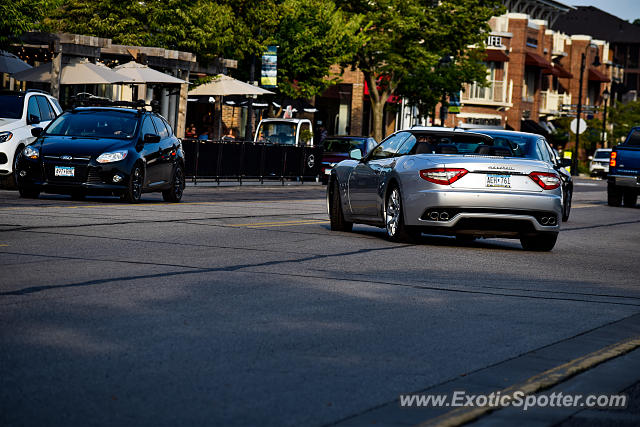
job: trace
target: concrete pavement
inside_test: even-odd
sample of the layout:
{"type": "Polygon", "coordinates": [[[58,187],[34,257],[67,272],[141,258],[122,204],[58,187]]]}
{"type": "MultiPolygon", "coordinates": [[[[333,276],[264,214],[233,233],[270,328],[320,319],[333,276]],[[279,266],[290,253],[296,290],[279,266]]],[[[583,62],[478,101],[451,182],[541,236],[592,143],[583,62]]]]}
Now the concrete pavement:
{"type": "MultiPolygon", "coordinates": [[[[352,233],[329,232],[323,186],[188,187],[183,204],[164,204],[157,195],[149,195],[141,205],[129,206],[114,198],[89,198],[81,203],[56,195],[34,200],[18,199],[14,192],[0,192],[0,379],[0,423],[7,425],[322,425],[346,422],[395,401],[400,394],[428,389],[550,346],[571,342],[586,333],[640,314],[637,253],[640,224],[639,210],[607,207],[603,181],[582,180],[577,184],[572,215],[552,253],[523,252],[518,241],[491,239],[463,245],[447,237],[424,237],[418,246],[388,243],[380,229],[357,225],[352,233]]],[[[581,343],[571,349],[576,355],[588,353],[595,344],[581,343]]],[[[423,420],[425,414],[417,412],[415,421],[423,420]]],[[[531,364],[531,372],[544,368],[531,364]]]]}

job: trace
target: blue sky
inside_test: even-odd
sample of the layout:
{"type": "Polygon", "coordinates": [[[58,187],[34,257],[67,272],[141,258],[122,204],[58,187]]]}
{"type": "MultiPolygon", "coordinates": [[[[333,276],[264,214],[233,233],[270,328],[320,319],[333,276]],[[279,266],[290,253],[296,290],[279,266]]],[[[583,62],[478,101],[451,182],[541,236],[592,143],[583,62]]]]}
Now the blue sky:
{"type": "Polygon", "coordinates": [[[632,22],[636,19],[640,18],[640,0],[559,0],[563,3],[574,6],[593,6],[599,9],[603,10],[624,20],[632,22]]]}

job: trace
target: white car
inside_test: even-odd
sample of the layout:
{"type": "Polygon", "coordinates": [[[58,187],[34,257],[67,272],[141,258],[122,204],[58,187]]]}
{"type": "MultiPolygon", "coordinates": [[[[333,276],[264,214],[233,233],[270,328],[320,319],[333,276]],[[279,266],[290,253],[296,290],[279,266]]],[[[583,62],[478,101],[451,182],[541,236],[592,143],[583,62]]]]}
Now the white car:
{"type": "Polygon", "coordinates": [[[45,128],[55,117],[62,113],[62,109],[56,99],[47,93],[39,90],[27,90],[26,92],[16,91],[0,91],[0,185],[14,188],[15,181],[13,177],[13,173],[17,154],[35,139],[31,132],[32,128],[39,127],[45,128]]]}
{"type": "Polygon", "coordinates": [[[590,157],[591,162],[589,168],[591,176],[601,175],[602,176],[606,176],[609,172],[609,165],[612,149],[608,148],[601,149],[597,149],[592,157],[590,157]]]}

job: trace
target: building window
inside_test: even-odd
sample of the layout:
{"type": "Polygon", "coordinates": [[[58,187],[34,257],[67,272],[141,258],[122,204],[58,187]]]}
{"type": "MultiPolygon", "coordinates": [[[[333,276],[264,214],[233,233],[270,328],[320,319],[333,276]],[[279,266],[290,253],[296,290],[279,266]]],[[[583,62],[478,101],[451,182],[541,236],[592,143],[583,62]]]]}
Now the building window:
{"type": "Polygon", "coordinates": [[[523,102],[534,102],[535,90],[536,89],[535,85],[537,72],[530,68],[526,68],[523,85],[523,102]]]}
{"type": "Polygon", "coordinates": [[[478,99],[493,100],[493,88],[495,84],[496,68],[496,64],[493,62],[489,62],[491,63],[486,64],[487,70],[487,80],[490,86],[486,87],[481,86],[479,83],[475,82],[470,86],[470,99],[478,99]]]}
{"type": "Polygon", "coordinates": [[[627,68],[629,68],[634,69],[639,68],[639,48],[636,46],[629,46],[629,54],[628,59],[629,57],[627,68]]]}
{"type": "Polygon", "coordinates": [[[638,82],[638,74],[636,73],[625,73],[624,79],[625,81],[625,85],[627,90],[635,90],[637,91],[639,87],[638,82]]]}

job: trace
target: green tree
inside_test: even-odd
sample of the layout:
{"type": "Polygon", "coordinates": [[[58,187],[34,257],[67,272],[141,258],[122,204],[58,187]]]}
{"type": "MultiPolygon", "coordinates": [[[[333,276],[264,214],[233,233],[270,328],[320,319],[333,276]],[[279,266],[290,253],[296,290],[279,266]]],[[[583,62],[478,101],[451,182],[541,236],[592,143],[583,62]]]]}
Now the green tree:
{"type": "Polygon", "coordinates": [[[374,137],[379,140],[383,137],[382,123],[384,107],[389,97],[397,92],[401,84],[405,84],[400,91],[404,94],[408,94],[426,105],[431,104],[443,94],[419,88],[431,82],[438,82],[442,89],[449,91],[456,86],[456,82],[468,80],[460,77],[460,72],[469,72],[469,76],[476,76],[477,67],[469,71],[467,65],[475,58],[468,53],[471,45],[482,46],[489,30],[488,21],[491,16],[500,14],[503,10],[498,0],[381,0],[375,1],[355,0],[345,5],[345,10],[363,15],[364,21],[373,23],[366,32],[370,40],[358,49],[353,62],[364,74],[368,84],[373,113],[374,137]],[[454,65],[446,74],[438,65],[442,57],[453,57],[454,65]],[[426,78],[425,74],[444,74],[440,78],[433,76],[426,78]]]}
{"type": "Polygon", "coordinates": [[[614,145],[618,143],[622,143],[633,126],[640,126],[640,101],[633,101],[635,102],[621,103],[619,102],[615,107],[610,110],[608,121],[613,127],[613,131],[611,137],[611,144],[614,145]]]}
{"type": "Polygon", "coordinates": [[[427,117],[431,112],[435,112],[435,108],[439,102],[448,105],[447,95],[456,94],[462,89],[464,83],[478,82],[480,84],[486,84],[487,70],[485,65],[482,61],[485,57],[484,49],[474,49],[457,56],[452,56],[441,59],[436,67],[425,69],[416,68],[399,85],[397,93],[407,98],[409,105],[417,106],[421,117],[427,117]]]}
{"type": "Polygon", "coordinates": [[[0,49],[6,50],[12,43],[19,42],[20,36],[26,32],[39,29],[42,21],[49,12],[58,6],[61,0],[3,0],[0,4],[0,49]]]}
{"type": "Polygon", "coordinates": [[[365,36],[361,29],[362,18],[358,15],[349,15],[337,8],[333,0],[285,0],[282,4],[282,16],[276,36],[278,46],[278,88],[280,92],[293,98],[308,98],[323,92],[328,86],[337,82],[339,77],[329,78],[331,65],[351,61],[354,53],[365,40],[365,36]]]}
{"type": "Polygon", "coordinates": [[[206,63],[227,53],[236,51],[236,36],[233,11],[230,5],[207,0],[149,0],[145,1],[113,0],[67,0],[46,21],[47,27],[53,31],[61,31],[110,38],[117,44],[150,46],[189,51],[196,54],[199,60],[206,63]]]}
{"type": "Polygon", "coordinates": [[[233,10],[234,16],[234,32],[235,36],[234,43],[235,52],[231,52],[230,56],[240,60],[247,59],[247,62],[251,60],[253,56],[261,55],[269,44],[275,44],[275,38],[281,19],[281,8],[279,0],[220,0],[219,3],[229,6],[233,10]]]}

